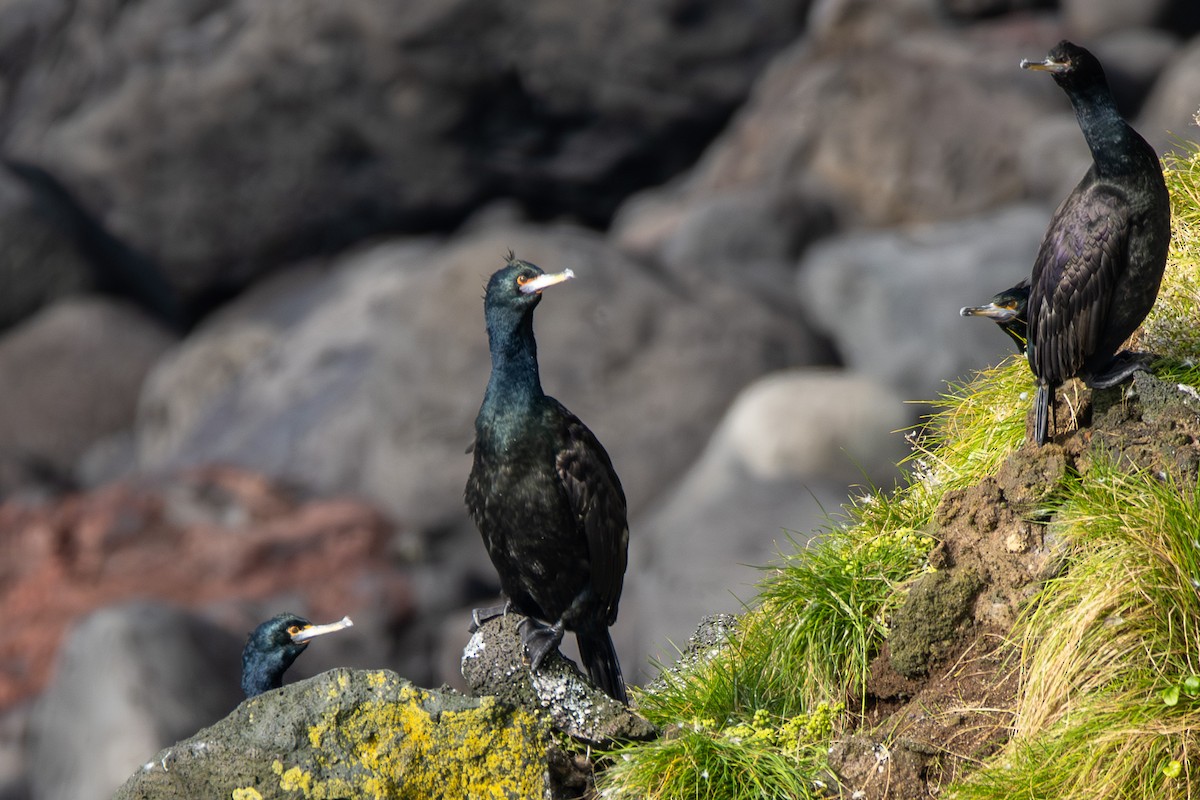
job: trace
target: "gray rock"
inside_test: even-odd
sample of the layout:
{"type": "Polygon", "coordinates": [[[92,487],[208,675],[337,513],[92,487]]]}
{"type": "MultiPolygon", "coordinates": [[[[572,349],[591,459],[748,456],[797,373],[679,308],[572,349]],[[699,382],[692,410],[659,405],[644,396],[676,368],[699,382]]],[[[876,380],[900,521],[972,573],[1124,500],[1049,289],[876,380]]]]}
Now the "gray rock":
{"type": "Polygon", "coordinates": [[[338,669],[243,702],[229,716],[149,758],[116,793],[113,800],[180,800],[205,797],[255,797],[270,800],[308,796],[363,800],[381,797],[462,797],[555,798],[549,779],[550,743],[548,725],[535,714],[502,706],[492,698],[468,698],[455,693],[421,689],[389,671],[357,671],[338,669]]]}
{"type": "Polygon", "coordinates": [[[30,797],[29,778],[27,771],[27,743],[29,722],[33,703],[24,702],[5,709],[0,715],[0,797],[4,800],[26,800],[30,797]]]}
{"type": "Polygon", "coordinates": [[[1180,50],[1181,45],[1177,37],[1165,31],[1148,28],[1124,28],[1105,35],[1094,42],[1090,48],[1104,66],[1105,73],[1122,114],[1129,120],[1137,114],[1161,72],[1180,50]]]}
{"type": "Polygon", "coordinates": [[[896,462],[909,451],[897,430],[912,423],[912,414],[892,390],[868,378],[834,370],[792,370],[762,378],[739,395],[693,468],[655,510],[631,525],[631,575],[627,578],[617,639],[630,675],[651,656],[668,664],[672,659],[666,643],[684,641],[704,613],[740,611],[737,595],[749,600],[758,575],[747,566],[767,564],[792,547],[789,536],[801,547],[844,502],[851,484],[888,485],[897,474],[896,462]]]}
{"type": "Polygon", "coordinates": [[[0,331],[8,329],[59,298],[84,292],[93,287],[92,275],[87,264],[29,192],[28,188],[0,165],[0,245],[5,256],[0,261],[0,285],[5,288],[0,294],[0,331]]]}
{"type": "Polygon", "coordinates": [[[1172,149],[1173,136],[1195,142],[1200,140],[1200,133],[1197,129],[1196,115],[1200,101],[1195,86],[1200,85],[1200,37],[1189,42],[1169,64],[1160,76],[1135,123],[1135,127],[1161,153],[1172,149]]]}
{"type": "Polygon", "coordinates": [[[928,12],[908,7],[894,12],[900,19],[871,10],[879,5],[848,2],[843,9],[826,9],[832,20],[813,25],[813,35],[778,55],[756,85],[753,96],[688,177],[663,190],[661,202],[642,196],[635,202],[654,209],[656,218],[637,226],[626,222],[624,244],[674,240],[677,231],[698,217],[687,206],[709,207],[722,195],[808,196],[833,209],[844,226],[888,224],[970,216],[1032,195],[1020,167],[1025,132],[1037,126],[1048,112],[1061,107],[1061,92],[1049,82],[1035,81],[1019,69],[1020,58],[1044,52],[1054,30],[1049,23],[1033,22],[1007,36],[990,36],[983,29],[965,28],[949,37],[928,12]]]}
{"type": "Polygon", "coordinates": [[[1132,3],[1125,0],[1060,0],[1060,6],[1065,26],[1070,36],[1083,40],[1120,30],[1152,27],[1163,21],[1174,0],[1140,0],[1132,3]]]}
{"type": "Polygon", "coordinates": [[[312,0],[206,2],[190,0],[169,5],[48,3],[20,0],[4,4],[0,61],[8,65],[0,132],[8,152],[55,169],[116,232],[171,270],[177,283],[193,290],[397,227],[410,230],[450,225],[488,196],[514,195],[540,214],[574,214],[602,222],[626,193],[668,177],[691,161],[743,96],[768,55],[800,32],[808,0],[767,0],[748,11],[700,0],[658,5],[602,2],[566,10],[551,0],[480,3],[434,0],[397,5],[378,2],[331,5],[312,0]]]}
{"type": "Polygon", "coordinates": [[[473,634],[462,654],[462,675],[475,696],[493,696],[506,705],[534,710],[547,715],[555,729],[575,738],[597,746],[611,747],[615,742],[654,738],[658,732],[652,724],[590,684],[575,664],[556,652],[546,658],[536,673],[531,670],[519,633],[519,626],[524,617],[514,612],[487,621],[473,634]]]}
{"type": "Polygon", "coordinates": [[[38,701],[31,724],[30,777],[34,800],[104,800],[156,750],[220,719],[242,699],[237,678],[242,642],[228,633],[189,614],[158,605],[136,604],[96,612],[81,623],[69,636],[61,650],[55,679],[38,701]]]}
{"type": "Polygon", "coordinates": [[[536,316],[542,379],[546,389],[584,419],[611,453],[633,508],[640,507],[693,457],[730,398],[743,384],[774,368],[813,361],[820,349],[791,314],[765,306],[734,286],[682,287],[613,251],[600,236],[567,226],[545,228],[505,224],[474,229],[434,249],[426,242],[389,242],[348,255],[319,276],[280,286],[275,297],[254,299],[257,315],[232,309],[157,367],[140,405],[138,431],[144,468],[230,460],[322,489],[363,491],[401,518],[423,528],[466,524],[461,495],[471,458],[465,454],[489,370],[480,290],[507,250],[550,269],[573,268],[579,278],[547,295],[536,316]]]}
{"type": "Polygon", "coordinates": [[[66,473],[95,441],[132,424],[143,378],[173,341],[163,330],[126,305],[95,297],[71,298],[45,309],[0,338],[0,374],[4,375],[5,389],[0,395],[0,450],[18,454],[66,473]]]}
{"type": "Polygon", "coordinates": [[[995,326],[980,319],[962,319],[957,312],[961,306],[984,304],[996,293],[1027,277],[1050,216],[1046,210],[1030,206],[1018,206],[970,220],[835,238],[814,247],[802,263],[798,281],[799,296],[811,322],[830,337],[849,368],[887,383],[907,399],[931,399],[944,390],[944,384],[1013,352],[1011,343],[995,326]]]}

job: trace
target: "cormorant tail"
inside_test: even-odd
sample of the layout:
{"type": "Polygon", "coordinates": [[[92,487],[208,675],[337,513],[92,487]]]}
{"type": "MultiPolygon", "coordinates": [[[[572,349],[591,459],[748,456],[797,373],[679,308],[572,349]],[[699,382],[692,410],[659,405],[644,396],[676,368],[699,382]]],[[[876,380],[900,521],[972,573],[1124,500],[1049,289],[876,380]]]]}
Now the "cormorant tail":
{"type": "Polygon", "coordinates": [[[1049,420],[1050,406],[1053,401],[1053,391],[1048,385],[1039,383],[1037,387],[1034,404],[1035,408],[1035,440],[1038,445],[1044,445],[1049,439],[1049,420]]]}
{"type": "Polygon", "coordinates": [[[598,631],[578,631],[576,635],[581,658],[592,682],[610,696],[628,706],[628,699],[618,658],[610,635],[606,628],[598,631]]]}

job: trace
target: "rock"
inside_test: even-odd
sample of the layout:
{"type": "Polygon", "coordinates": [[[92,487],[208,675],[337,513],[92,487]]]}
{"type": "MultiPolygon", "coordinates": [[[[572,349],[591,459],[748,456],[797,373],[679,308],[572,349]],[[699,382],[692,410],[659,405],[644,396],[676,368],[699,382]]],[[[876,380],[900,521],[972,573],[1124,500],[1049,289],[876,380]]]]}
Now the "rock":
{"type": "Polygon", "coordinates": [[[164,331],[127,306],[97,297],[66,300],[46,309],[0,338],[0,374],[5,375],[5,390],[0,395],[0,450],[21,455],[66,473],[89,446],[102,437],[132,424],[141,383],[155,361],[168,349],[171,339],[164,331]]]}
{"type": "Polygon", "coordinates": [[[29,734],[29,722],[32,715],[33,702],[27,702],[0,712],[0,798],[7,800],[27,800],[32,796],[29,784],[27,753],[29,734]]]}
{"type": "Polygon", "coordinates": [[[554,2],[471,3],[430,0],[401,7],[375,2],[331,6],[318,2],[183,2],[168,8],[116,4],[43,6],[31,0],[8,3],[0,62],[17,65],[6,77],[6,111],[0,129],[9,152],[57,171],[118,234],[168,268],[177,284],[194,291],[224,279],[244,279],[262,270],[392,229],[426,229],[453,224],[488,196],[514,195],[539,216],[571,214],[602,223],[626,193],[665,179],[691,162],[740,101],[768,56],[801,31],[807,0],[773,0],[756,4],[752,13],[701,0],[655,6],[605,1],[566,11],[554,2]]]}
{"type": "Polygon", "coordinates": [[[1060,6],[1065,25],[1071,37],[1086,40],[1114,31],[1153,27],[1163,20],[1174,0],[1146,0],[1136,3],[1129,3],[1122,0],[1060,0],[1060,6]]]}
{"type": "Polygon", "coordinates": [[[476,797],[531,798],[554,797],[548,778],[551,746],[548,724],[531,712],[507,708],[491,698],[470,698],[451,692],[420,689],[390,671],[357,671],[338,669],[243,702],[228,717],[151,757],[114,795],[114,800],[166,800],[170,798],[226,797],[280,800],[298,795],[356,800],[380,797],[476,797]]]}
{"type": "MultiPolygon", "coordinates": [[[[896,475],[895,463],[907,453],[907,445],[895,431],[913,422],[899,396],[871,379],[835,371],[793,370],[768,376],[747,388],[736,399],[695,465],[657,507],[631,525],[631,564],[621,608],[654,610],[632,617],[624,610],[615,629],[624,664],[643,665],[649,654],[670,662],[670,654],[662,652],[668,641],[682,642],[704,613],[741,611],[740,601],[731,593],[741,591],[748,600],[757,575],[745,567],[774,561],[784,536],[793,536],[801,547],[843,502],[852,483],[888,484],[896,475]]],[[[629,667],[630,680],[640,677],[629,667]]]]}
{"type": "Polygon", "coordinates": [[[537,711],[547,715],[556,730],[595,746],[612,747],[616,742],[654,738],[659,733],[652,724],[590,684],[575,664],[556,652],[546,658],[537,673],[531,671],[518,628],[524,617],[513,612],[486,621],[472,636],[462,654],[462,674],[474,696],[493,696],[503,705],[537,711]]]}
{"type": "Polygon", "coordinates": [[[242,699],[237,680],[229,680],[229,664],[240,664],[241,641],[218,627],[183,612],[156,605],[141,603],[97,612],[83,621],[69,636],[58,660],[54,682],[39,700],[31,723],[30,774],[34,799],[105,800],[125,780],[133,766],[144,762],[151,753],[220,719],[242,699]]]}
{"type": "Polygon", "coordinates": [[[4,257],[0,262],[0,285],[5,289],[0,295],[0,331],[10,328],[60,298],[87,291],[93,284],[88,264],[63,236],[45,209],[41,207],[25,185],[0,165],[0,243],[3,247],[4,257]]]}
{"type": "Polygon", "coordinates": [[[1024,136],[1062,101],[1050,91],[1058,89],[1029,80],[1018,67],[1021,58],[1044,51],[1054,32],[1049,24],[1034,23],[997,33],[984,26],[958,29],[949,37],[927,10],[899,10],[900,22],[874,10],[879,5],[848,2],[843,18],[831,10],[832,21],[813,25],[813,34],[777,56],[756,85],[754,94],[688,177],[663,190],[663,201],[640,238],[670,242],[676,229],[693,219],[689,204],[713,204],[717,196],[752,192],[811,197],[833,210],[844,226],[893,224],[969,216],[1028,197],[1030,193],[1019,168],[1024,136]]]}
{"type": "Polygon", "coordinates": [[[1180,50],[1180,43],[1174,35],[1165,31],[1148,28],[1118,29],[1098,39],[1090,48],[1104,66],[1105,73],[1121,112],[1126,119],[1132,120],[1137,114],[1161,72],[1180,50]]]}
{"type": "Polygon", "coordinates": [[[969,220],[862,235],[839,237],[815,246],[802,263],[798,278],[799,297],[808,317],[819,330],[829,336],[849,368],[889,384],[906,399],[930,399],[945,389],[942,382],[965,376],[967,372],[1012,352],[1012,344],[994,325],[958,316],[960,306],[984,304],[992,295],[1028,275],[1050,215],[1046,211],[1025,204],[969,220]]]}
{"type": "Polygon", "coordinates": [[[144,469],[221,461],[239,463],[325,491],[361,491],[422,531],[467,525],[461,494],[471,459],[465,453],[490,369],[482,316],[481,287],[509,250],[548,269],[573,268],[579,278],[548,296],[536,314],[541,374],[546,389],[584,419],[609,450],[633,508],[642,507],[671,476],[685,467],[737,388],[768,370],[818,359],[821,347],[790,314],[764,306],[744,290],[722,285],[686,289],[612,250],[600,236],[569,226],[540,227],[504,223],[474,227],[444,246],[400,241],[381,244],[347,256],[322,274],[284,285],[270,301],[257,297],[255,318],[234,308],[192,337],[173,360],[164,360],[149,381],[139,412],[138,433],[144,469]]]}
{"type": "MultiPolygon", "coordinates": [[[[5,636],[0,638],[0,709],[39,692],[50,676],[54,655],[64,634],[77,620],[97,608],[139,597],[212,610],[241,641],[256,623],[282,610],[292,610],[317,619],[336,619],[347,613],[356,618],[356,627],[305,658],[318,663],[324,651],[342,653],[372,633],[382,643],[413,611],[407,578],[384,557],[390,527],[375,510],[360,501],[346,499],[302,500],[255,474],[229,468],[212,468],[187,475],[160,478],[158,486],[123,483],[39,506],[9,501],[0,505],[0,540],[5,543],[6,558],[0,562],[0,619],[5,619],[5,636]],[[273,605],[283,593],[289,593],[286,605],[273,605]]],[[[420,652],[410,656],[380,648],[366,650],[375,658],[384,657],[423,678],[420,652]]],[[[241,661],[229,661],[221,678],[236,688],[241,661]]]]}
{"type": "Polygon", "coordinates": [[[932,661],[944,653],[953,642],[958,628],[971,614],[975,597],[984,586],[984,581],[971,569],[953,569],[933,572],[924,576],[910,589],[905,603],[892,617],[888,639],[888,648],[892,666],[900,674],[909,678],[918,678],[926,673],[932,661]]]}
{"type": "Polygon", "coordinates": [[[1195,87],[1200,79],[1200,37],[1189,42],[1165,68],[1147,99],[1135,124],[1138,131],[1161,153],[1171,149],[1173,136],[1195,142],[1200,140],[1200,132],[1196,128],[1197,101],[1195,87]]]}

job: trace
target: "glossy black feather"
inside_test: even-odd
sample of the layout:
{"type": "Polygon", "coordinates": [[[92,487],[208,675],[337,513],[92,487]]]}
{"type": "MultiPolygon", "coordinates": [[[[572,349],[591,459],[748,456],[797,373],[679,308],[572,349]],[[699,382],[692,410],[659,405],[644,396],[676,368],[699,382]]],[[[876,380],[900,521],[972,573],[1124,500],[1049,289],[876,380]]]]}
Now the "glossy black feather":
{"type": "Polygon", "coordinates": [[[464,498],[499,576],[502,590],[516,611],[541,622],[576,632],[585,666],[593,682],[615,699],[628,701],[608,629],[616,618],[627,560],[628,533],[625,496],[608,455],[591,431],[558,401],[542,392],[531,318],[541,293],[522,294],[519,282],[545,275],[537,266],[513,260],[492,276],[484,302],[492,364],[491,378],[477,419],[472,467],[464,498]]]}
{"type": "Polygon", "coordinates": [[[1170,235],[1169,200],[1158,157],[1148,143],[1120,117],[1099,61],[1084,49],[1065,41],[1054,48],[1045,61],[1023,66],[1049,71],[1070,99],[1094,160],[1090,170],[1054,213],[1033,267],[1029,301],[1029,362],[1039,387],[1035,400],[1035,439],[1040,445],[1049,439],[1049,419],[1055,387],[1076,376],[1090,383],[1112,370],[1116,353],[1153,307],[1164,270],[1170,235]]]}

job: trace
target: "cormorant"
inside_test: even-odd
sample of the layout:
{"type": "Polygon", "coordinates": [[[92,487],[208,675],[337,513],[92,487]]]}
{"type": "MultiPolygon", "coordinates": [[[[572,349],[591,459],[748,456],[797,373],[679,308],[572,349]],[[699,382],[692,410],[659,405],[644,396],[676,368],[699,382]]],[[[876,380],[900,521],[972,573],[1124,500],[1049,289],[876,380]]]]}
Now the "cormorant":
{"type": "Polygon", "coordinates": [[[1015,286],[999,293],[986,305],[974,307],[964,307],[960,309],[960,316],[980,316],[992,319],[1017,345],[1018,353],[1025,354],[1028,336],[1027,329],[1027,310],[1030,291],[1030,283],[1028,279],[1024,279],[1015,286]]]}
{"type": "Polygon", "coordinates": [[[1122,382],[1145,364],[1134,355],[1116,355],[1119,348],[1141,323],[1156,301],[1170,241],[1169,199],[1156,151],[1120,116],[1099,61],[1086,49],[1063,40],[1041,61],[1021,61],[1022,68],[1049,72],[1068,96],[1095,163],[1053,215],[1033,267],[1029,303],[1029,363],[1038,385],[1035,401],[1035,440],[1043,445],[1049,438],[1055,388],[1075,376],[1094,388],[1106,388],[1122,382]]]}
{"type": "MultiPolygon", "coordinates": [[[[549,275],[533,264],[516,259],[510,251],[506,266],[491,276],[485,293],[485,315],[492,365],[485,396],[475,423],[474,459],[464,498],[499,576],[507,605],[527,617],[519,629],[534,671],[560,643],[565,629],[576,633],[580,654],[592,682],[613,698],[628,703],[619,662],[607,628],[615,621],[627,562],[628,532],[625,495],[608,455],[593,433],[558,401],[543,392],[539,377],[532,317],[544,289],[573,277],[571,270],[549,275]]],[[[478,609],[473,616],[476,626],[502,609],[478,609]]]]}
{"type": "Polygon", "coordinates": [[[242,655],[242,689],[247,698],[281,687],[283,675],[312,639],[318,636],[338,631],[354,625],[348,616],[337,622],[318,626],[295,614],[282,613],[259,625],[249,636],[242,655]]]}

